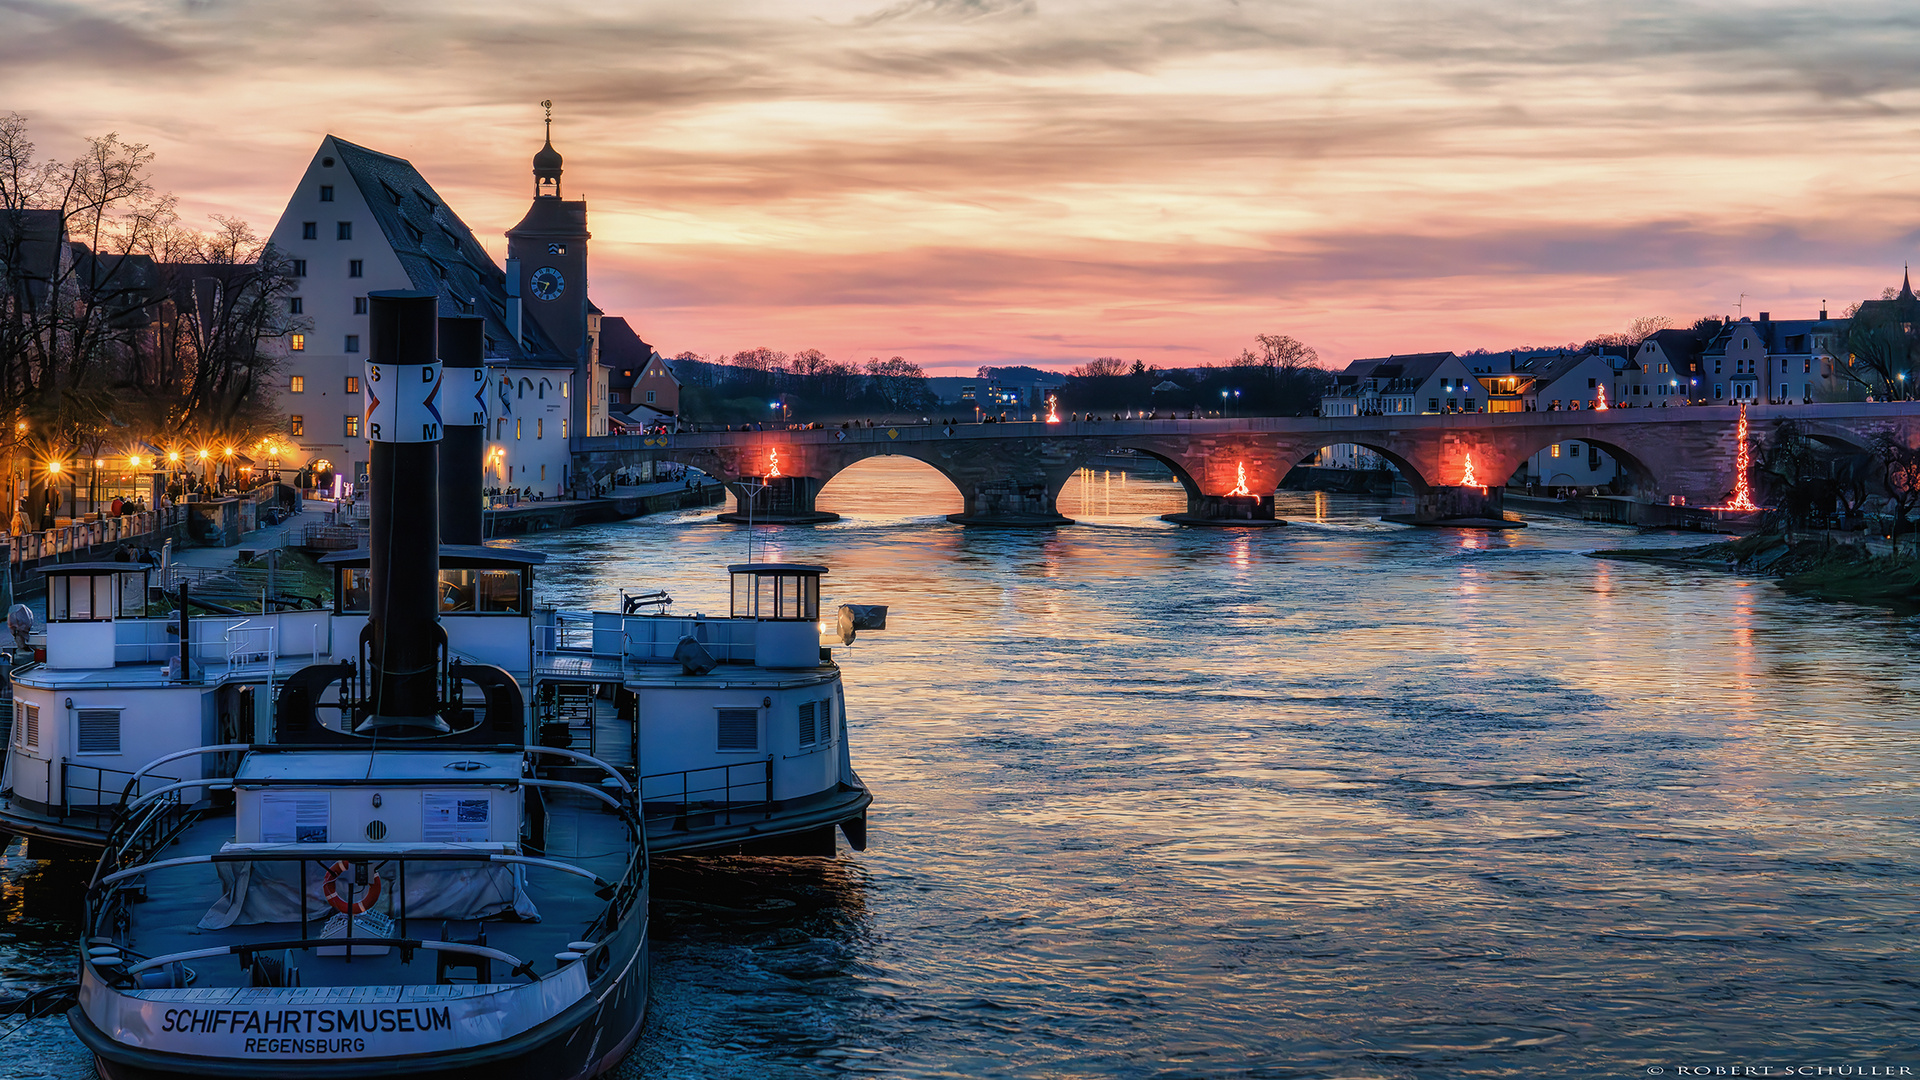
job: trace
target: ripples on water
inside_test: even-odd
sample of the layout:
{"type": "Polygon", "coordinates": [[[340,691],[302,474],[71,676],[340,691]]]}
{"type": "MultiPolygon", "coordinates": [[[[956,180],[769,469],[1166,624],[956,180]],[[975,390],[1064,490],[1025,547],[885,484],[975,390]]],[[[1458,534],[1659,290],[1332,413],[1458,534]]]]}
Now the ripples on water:
{"type": "MultiPolygon", "coordinates": [[[[1259,533],[1172,528],[1154,515],[1184,506],[1172,483],[1099,477],[1062,495],[1061,508],[1091,525],[1044,532],[965,530],[943,522],[959,498],[922,468],[893,460],[844,474],[820,498],[848,519],[831,527],[756,530],[760,558],[827,562],[829,601],[889,603],[891,627],[835,654],[845,665],[856,765],[876,791],[869,851],[832,860],[663,860],[656,884],[654,1014],[622,1076],[1212,1077],[1645,1075],[1650,1065],[1920,1064],[1915,892],[1914,623],[1875,610],[1815,604],[1741,577],[1587,560],[1580,550],[1673,540],[1550,520],[1500,535],[1380,526],[1387,500],[1282,493],[1289,528],[1259,533]]],[[[563,606],[610,605],[621,587],[668,586],[680,611],[726,609],[723,564],[743,557],[745,530],[691,515],[548,534],[525,542],[552,553],[540,591],[563,606]]]]}

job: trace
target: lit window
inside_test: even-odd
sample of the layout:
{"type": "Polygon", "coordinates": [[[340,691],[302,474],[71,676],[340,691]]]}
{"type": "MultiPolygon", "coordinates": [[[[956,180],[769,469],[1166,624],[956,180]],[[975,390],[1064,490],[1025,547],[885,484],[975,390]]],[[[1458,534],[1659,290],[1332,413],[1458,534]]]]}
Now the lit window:
{"type": "Polygon", "coordinates": [[[324,202],[334,202],[334,188],[330,185],[322,185],[319,189],[319,201],[324,202]]]}
{"type": "Polygon", "coordinates": [[[359,377],[353,376],[347,376],[345,379],[345,392],[349,394],[356,394],[360,392],[359,377]]]}
{"type": "Polygon", "coordinates": [[[368,314],[368,298],[364,296],[354,297],[353,304],[353,313],[356,315],[363,315],[368,314]]]}
{"type": "Polygon", "coordinates": [[[567,420],[563,418],[560,422],[561,427],[560,432],[560,437],[564,440],[567,436],[567,420]]]}
{"type": "Polygon", "coordinates": [[[1557,443],[1552,445],[1551,450],[1551,456],[1557,458],[1561,456],[1561,445],[1557,443]]]}
{"type": "Polygon", "coordinates": [[[290,377],[290,392],[295,393],[304,393],[304,376],[295,375],[290,377]]]}
{"type": "Polygon", "coordinates": [[[522,427],[523,421],[519,419],[515,419],[515,436],[516,440],[520,440],[522,437],[522,427]]]}
{"type": "Polygon", "coordinates": [[[299,315],[304,313],[303,297],[293,297],[289,299],[289,313],[295,315],[299,315]]]}
{"type": "Polygon", "coordinates": [[[359,437],[361,418],[357,413],[344,416],[344,435],[349,438],[359,437]]]}
{"type": "Polygon", "coordinates": [[[300,415],[289,415],[289,434],[294,437],[304,437],[304,418],[300,415]]]}
{"type": "Polygon", "coordinates": [[[544,438],[544,418],[536,418],[536,439],[544,438]]]}
{"type": "Polygon", "coordinates": [[[358,278],[363,277],[363,260],[356,259],[349,261],[349,278],[358,278]]]}
{"type": "Polygon", "coordinates": [[[305,222],[302,226],[302,238],[306,240],[312,240],[317,239],[317,222],[305,222]]]}
{"type": "Polygon", "coordinates": [[[292,351],[304,351],[304,346],[305,338],[304,334],[296,333],[290,335],[289,340],[289,349],[292,351]]]}
{"type": "Polygon", "coordinates": [[[360,335],[345,335],[344,347],[344,351],[348,353],[356,353],[360,351],[360,335]]]}
{"type": "Polygon", "coordinates": [[[352,223],[347,221],[337,222],[337,240],[352,240],[352,223]]]}

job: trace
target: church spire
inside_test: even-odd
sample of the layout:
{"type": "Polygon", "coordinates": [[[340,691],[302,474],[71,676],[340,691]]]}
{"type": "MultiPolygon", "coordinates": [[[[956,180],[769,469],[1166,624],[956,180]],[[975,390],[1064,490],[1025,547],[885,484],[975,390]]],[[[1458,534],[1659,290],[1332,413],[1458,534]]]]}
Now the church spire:
{"type": "Polygon", "coordinates": [[[546,138],[544,147],[534,155],[532,164],[535,181],[535,198],[559,198],[561,193],[560,181],[563,158],[551,145],[551,118],[552,100],[545,100],[540,103],[545,111],[546,138]]]}

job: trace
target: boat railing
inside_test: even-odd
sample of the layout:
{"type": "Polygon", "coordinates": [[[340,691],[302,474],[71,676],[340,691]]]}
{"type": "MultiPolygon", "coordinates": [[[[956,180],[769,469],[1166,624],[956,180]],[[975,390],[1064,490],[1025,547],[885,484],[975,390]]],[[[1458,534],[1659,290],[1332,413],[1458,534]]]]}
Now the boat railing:
{"type": "Polygon", "coordinates": [[[645,661],[672,661],[682,639],[691,637],[719,661],[753,662],[756,654],[756,624],[751,620],[693,615],[594,613],[562,612],[548,609],[534,625],[536,660],[543,660],[556,655],[590,656],[606,658],[628,657],[645,661]]]}
{"type": "MultiPolygon", "coordinates": [[[[407,874],[431,867],[490,865],[519,872],[544,871],[581,880],[600,899],[619,909],[637,902],[644,863],[634,858],[620,882],[610,882],[582,866],[550,858],[456,846],[399,850],[367,844],[279,845],[169,858],[152,858],[168,849],[164,843],[111,845],[90,888],[92,923],[99,934],[116,924],[118,905],[136,901],[152,884],[147,875],[179,868],[225,864],[294,863],[298,865],[299,937],[281,940],[251,941],[145,958],[125,949],[104,950],[89,960],[104,977],[123,982],[142,972],[189,960],[234,955],[247,967],[257,953],[325,947],[365,948],[398,948],[405,963],[413,950],[462,953],[504,963],[519,977],[538,978],[531,962],[475,943],[427,940],[408,937],[407,874]],[[331,916],[334,909],[312,900],[310,888],[343,862],[356,868],[353,878],[364,881],[372,875],[391,877],[394,887],[393,936],[357,935],[350,915],[343,936],[330,937],[312,929],[318,915],[331,916]]],[[[595,965],[609,962],[596,941],[561,939],[568,949],[555,955],[558,967],[588,956],[595,965]]],[[[165,830],[149,824],[144,831],[159,837],[165,830]]],[[[353,888],[346,885],[346,902],[353,904],[353,888]]],[[[588,930],[604,925],[604,914],[588,930]]],[[[165,796],[146,806],[164,805],[165,796]]],[[[429,922],[445,922],[435,915],[429,922]]]]}
{"type": "Polygon", "coordinates": [[[774,759],[770,755],[767,759],[724,764],[696,769],[645,775],[640,778],[643,822],[671,821],[676,829],[689,827],[686,818],[699,814],[713,814],[720,823],[730,825],[737,820],[770,819],[773,812],[774,759]]]}
{"type": "Polygon", "coordinates": [[[225,632],[227,671],[229,675],[239,671],[263,665],[271,672],[277,662],[278,626],[269,623],[246,620],[227,626],[225,632]]]}
{"type": "Polygon", "coordinates": [[[144,794],[149,780],[153,789],[180,782],[177,778],[148,773],[138,774],[131,771],[62,760],[60,766],[61,818],[84,817],[103,820],[112,816],[121,805],[123,793],[144,794]]]}

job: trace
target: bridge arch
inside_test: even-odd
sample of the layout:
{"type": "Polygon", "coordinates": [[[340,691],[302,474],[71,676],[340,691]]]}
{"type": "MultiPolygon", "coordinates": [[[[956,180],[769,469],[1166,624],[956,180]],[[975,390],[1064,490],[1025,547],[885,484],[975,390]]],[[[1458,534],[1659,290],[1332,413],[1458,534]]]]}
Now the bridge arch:
{"type": "MultiPolygon", "coordinates": [[[[1661,495],[1665,487],[1664,478],[1642,458],[1641,454],[1621,440],[1595,434],[1593,428],[1569,428],[1536,433],[1534,437],[1520,440],[1518,460],[1514,460],[1504,476],[1481,476],[1487,483],[1499,486],[1509,485],[1522,468],[1544,455],[1547,462],[1567,460],[1552,454],[1553,449],[1571,444],[1599,448],[1615,462],[1622,477],[1626,493],[1653,501],[1661,495]]],[[[1570,462],[1569,467],[1559,472],[1547,466],[1534,481],[1545,487],[1592,487],[1590,469],[1583,465],[1574,468],[1570,462]]]]}
{"type": "Polygon", "coordinates": [[[964,513],[965,505],[964,493],[953,475],[938,463],[918,454],[883,452],[845,461],[829,475],[820,478],[816,501],[846,498],[846,490],[834,491],[832,486],[844,478],[851,483],[861,482],[858,474],[875,472],[886,467],[883,463],[898,460],[914,463],[913,472],[919,474],[930,473],[942,480],[951,491],[953,506],[949,509],[923,509],[915,511],[911,516],[919,516],[925,513],[964,513]]]}
{"type": "Polygon", "coordinates": [[[1406,456],[1398,452],[1386,440],[1342,435],[1330,439],[1301,453],[1297,450],[1286,471],[1290,472],[1329,446],[1351,445],[1376,453],[1396,469],[1401,477],[1405,479],[1416,495],[1426,494],[1436,485],[1424,475],[1421,468],[1406,456]]]}

